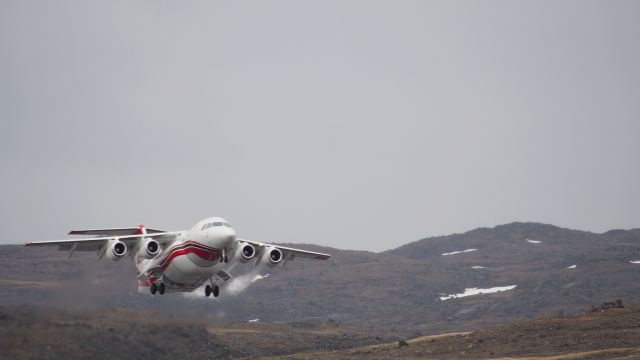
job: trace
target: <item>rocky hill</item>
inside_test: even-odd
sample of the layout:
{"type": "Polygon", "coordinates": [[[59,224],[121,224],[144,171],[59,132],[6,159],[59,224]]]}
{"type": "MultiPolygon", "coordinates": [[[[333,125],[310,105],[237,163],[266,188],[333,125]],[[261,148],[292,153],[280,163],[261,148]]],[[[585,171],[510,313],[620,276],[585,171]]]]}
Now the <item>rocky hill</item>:
{"type": "MultiPolygon", "coordinates": [[[[320,320],[364,326],[400,336],[412,337],[448,331],[461,331],[528,318],[576,313],[592,305],[620,298],[626,303],[637,303],[640,298],[640,265],[632,262],[640,259],[640,230],[615,230],[599,234],[534,223],[513,223],[492,228],[482,228],[459,234],[424,239],[383,253],[338,250],[310,245],[295,245],[303,248],[331,253],[333,257],[327,262],[299,261],[289,262],[284,269],[276,268],[253,269],[249,264],[237,268],[252,272],[251,280],[266,274],[242,292],[238,283],[222,291],[222,296],[215,300],[203,298],[200,294],[154,297],[136,292],[135,269],[129,261],[96,263],[94,254],[77,254],[69,260],[63,252],[14,246],[0,246],[0,304],[32,304],[36,305],[161,310],[192,313],[235,321],[300,322],[320,320]],[[506,290],[501,292],[460,297],[449,296],[463,293],[469,288],[506,290]]],[[[242,273],[235,273],[236,279],[242,279],[242,273]]]]}

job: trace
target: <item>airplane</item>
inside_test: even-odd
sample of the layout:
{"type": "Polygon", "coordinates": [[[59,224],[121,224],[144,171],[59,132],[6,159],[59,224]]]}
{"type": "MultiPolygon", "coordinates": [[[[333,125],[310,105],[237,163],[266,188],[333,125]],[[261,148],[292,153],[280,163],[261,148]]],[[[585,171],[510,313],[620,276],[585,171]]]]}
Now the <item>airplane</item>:
{"type": "Polygon", "coordinates": [[[80,230],[71,230],[68,235],[82,235],[95,237],[48,241],[30,242],[24,246],[58,246],[58,250],[69,252],[69,258],[77,251],[96,251],[100,261],[103,257],[116,261],[121,260],[128,253],[131,258],[135,260],[139,289],[149,288],[151,295],[175,292],[191,292],[204,286],[205,297],[218,297],[222,285],[232,278],[227,272],[238,263],[246,263],[254,259],[255,265],[262,264],[273,267],[298,258],[307,258],[319,260],[326,260],[330,258],[329,254],[320,253],[237,238],[234,230],[227,221],[219,217],[211,217],[198,222],[190,230],[178,231],[165,231],[147,228],[143,225],[133,228],[123,228],[80,230]]]}

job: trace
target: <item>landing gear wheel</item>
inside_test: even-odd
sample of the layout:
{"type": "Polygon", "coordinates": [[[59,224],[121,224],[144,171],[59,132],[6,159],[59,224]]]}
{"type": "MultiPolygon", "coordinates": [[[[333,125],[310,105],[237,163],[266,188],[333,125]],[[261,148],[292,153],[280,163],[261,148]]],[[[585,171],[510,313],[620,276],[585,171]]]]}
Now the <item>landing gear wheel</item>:
{"type": "Polygon", "coordinates": [[[157,284],[153,283],[150,287],[150,291],[152,295],[155,295],[158,289],[158,288],[157,284]]]}
{"type": "Polygon", "coordinates": [[[164,283],[160,283],[158,287],[158,291],[160,295],[163,295],[165,292],[165,285],[164,283]]]}
{"type": "Polygon", "coordinates": [[[214,285],[212,289],[212,292],[214,297],[218,297],[220,292],[220,290],[219,286],[215,285],[214,285]]]}
{"type": "Polygon", "coordinates": [[[210,285],[206,285],[205,288],[205,296],[208,297],[211,295],[212,291],[212,287],[210,285]]]}

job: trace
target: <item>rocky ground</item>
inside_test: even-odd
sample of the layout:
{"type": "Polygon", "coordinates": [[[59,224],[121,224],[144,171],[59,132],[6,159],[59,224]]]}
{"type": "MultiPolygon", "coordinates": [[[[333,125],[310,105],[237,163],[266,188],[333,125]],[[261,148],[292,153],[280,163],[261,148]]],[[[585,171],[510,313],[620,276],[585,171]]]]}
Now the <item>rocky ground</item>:
{"type": "Polygon", "coordinates": [[[402,342],[396,342],[355,348],[346,350],[298,354],[276,357],[280,359],[392,359],[396,358],[409,359],[548,359],[585,360],[590,359],[640,359],[640,307],[619,309],[613,308],[570,317],[546,318],[489,328],[471,332],[447,334],[421,337],[402,342]]]}
{"type": "Polygon", "coordinates": [[[208,333],[204,327],[194,322],[171,319],[161,319],[159,314],[133,314],[114,310],[97,312],[64,311],[29,307],[1,307],[0,312],[0,359],[121,359],[125,358],[140,359],[171,359],[182,358],[205,359],[228,359],[231,355],[229,349],[208,333]]]}
{"type": "Polygon", "coordinates": [[[185,316],[174,316],[152,312],[116,309],[91,312],[80,310],[56,310],[23,306],[0,308],[0,359],[121,359],[125,358],[146,359],[230,359],[234,358],[307,359],[388,359],[392,358],[421,359],[621,359],[640,359],[640,307],[634,307],[601,309],[575,316],[537,319],[467,332],[430,335],[409,339],[401,339],[373,332],[368,329],[321,321],[283,324],[271,323],[237,323],[185,316]]]}
{"type": "Polygon", "coordinates": [[[0,307],[0,359],[147,359],[224,359],[276,355],[332,349],[343,349],[384,341],[395,339],[333,322],[313,321],[286,324],[253,322],[234,323],[195,315],[171,314],[153,311],[118,309],[89,310],[85,309],[58,309],[27,306],[0,307]]]}

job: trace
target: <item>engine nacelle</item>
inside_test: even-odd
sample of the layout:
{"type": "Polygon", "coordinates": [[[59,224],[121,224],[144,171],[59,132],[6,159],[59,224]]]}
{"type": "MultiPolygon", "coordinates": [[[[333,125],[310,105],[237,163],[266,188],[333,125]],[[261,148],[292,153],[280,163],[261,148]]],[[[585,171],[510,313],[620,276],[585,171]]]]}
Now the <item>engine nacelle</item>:
{"type": "Polygon", "coordinates": [[[274,266],[282,262],[284,256],[281,250],[277,248],[273,247],[268,247],[266,250],[266,255],[270,266],[274,266]]]}
{"type": "Polygon", "coordinates": [[[138,255],[146,259],[151,259],[160,253],[160,246],[158,242],[152,239],[144,239],[141,244],[138,250],[138,255]]]}
{"type": "Polygon", "coordinates": [[[120,241],[116,237],[116,239],[109,240],[106,251],[105,255],[110,259],[115,261],[119,260],[126,254],[127,248],[126,244],[120,241]]]}
{"type": "Polygon", "coordinates": [[[234,258],[243,263],[245,263],[250,260],[256,257],[257,252],[254,246],[248,243],[244,243],[239,245],[235,252],[235,254],[234,258]]]}

